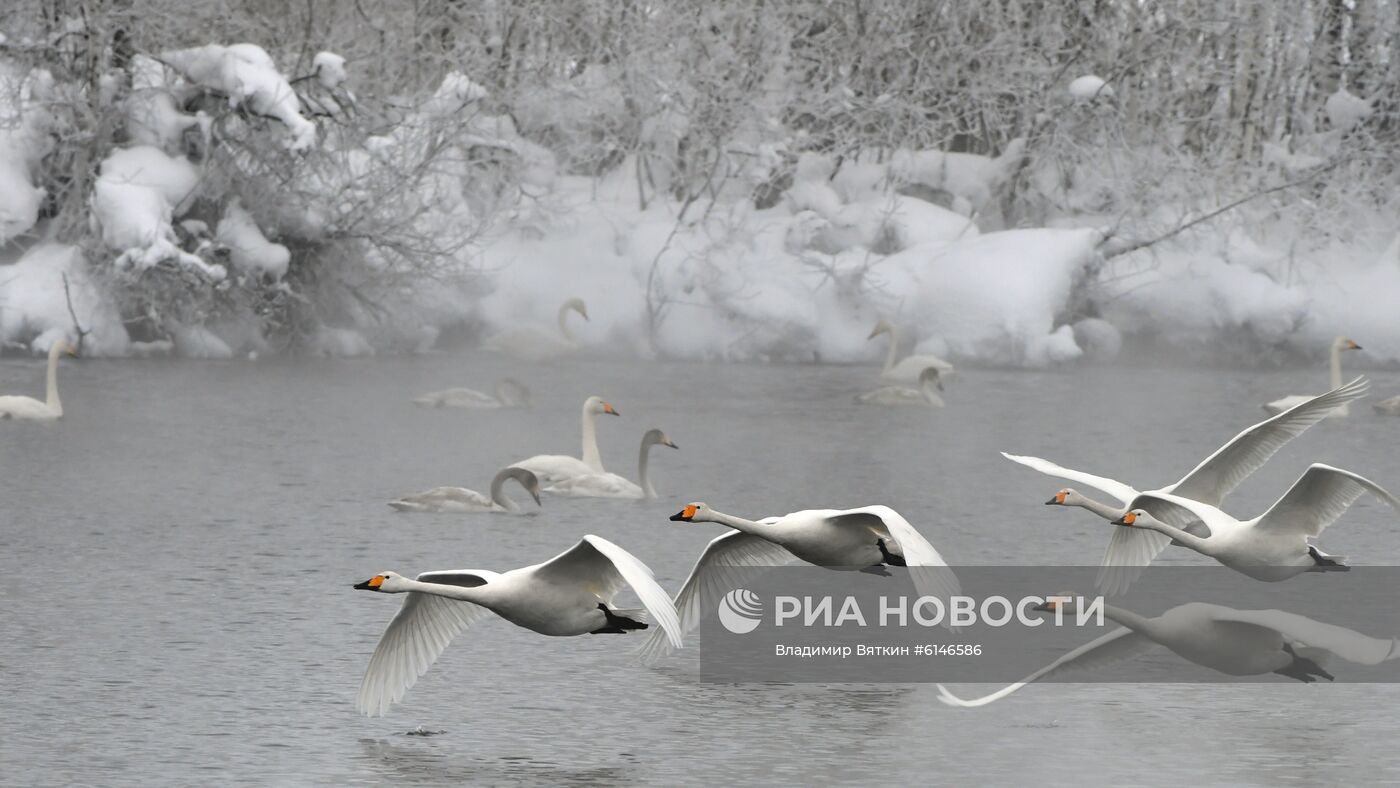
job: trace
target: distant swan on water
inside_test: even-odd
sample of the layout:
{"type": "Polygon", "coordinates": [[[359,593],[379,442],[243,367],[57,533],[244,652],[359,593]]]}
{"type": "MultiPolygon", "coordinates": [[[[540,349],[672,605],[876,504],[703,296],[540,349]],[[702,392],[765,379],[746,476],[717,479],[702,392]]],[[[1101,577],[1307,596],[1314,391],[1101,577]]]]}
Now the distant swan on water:
{"type": "Polygon", "coordinates": [[[601,537],[589,535],[550,561],[501,573],[483,570],[428,571],[412,579],[387,571],[353,587],[382,593],[407,593],[405,600],[385,630],[369,662],[357,699],[357,710],[369,716],[383,715],[393,703],[398,703],[441,654],[455,636],[492,612],[515,625],[549,636],[573,636],[587,634],[621,634],[649,627],[639,619],[648,614],[673,647],[683,643],[677,613],[668,595],[654,580],[652,571],[631,553],[601,537]],[[641,599],[643,611],[613,608],[614,597],[627,586],[641,599]]]}
{"type": "Polygon", "coordinates": [[[942,408],[945,404],[939,393],[943,390],[939,370],[932,366],[923,370],[919,377],[919,388],[911,388],[903,386],[885,386],[857,396],[856,400],[862,404],[886,406],[909,406],[942,408]]]}
{"type": "Polygon", "coordinates": [[[553,485],[572,477],[605,473],[597,443],[596,426],[596,417],[603,414],[619,416],[618,411],[600,397],[591,396],[583,404],[581,421],[582,449],[581,458],[564,455],[537,455],[512,464],[533,472],[545,486],[553,485]]]}
{"type": "Polygon", "coordinates": [[[518,513],[521,507],[506,495],[503,488],[506,481],[515,479],[532,497],[540,506],[540,484],[535,474],[522,468],[508,467],[498,472],[491,483],[489,496],[463,487],[438,487],[418,493],[403,496],[388,503],[395,510],[407,512],[434,512],[471,513],[475,512],[518,513]]]}
{"type": "Polygon", "coordinates": [[[453,388],[428,393],[414,399],[413,403],[427,407],[443,407],[473,409],[526,408],[531,406],[529,389],[523,384],[507,376],[498,382],[493,396],[471,388],[453,388]]]}
{"type": "MultiPolygon", "coordinates": [[[[1065,487],[1046,504],[1082,507],[1111,522],[1134,508],[1144,508],[1159,519],[1200,536],[1209,532],[1196,515],[1167,499],[1147,494],[1171,494],[1217,505],[1286,444],[1326,417],[1333,409],[1367,395],[1370,382],[1363,376],[1241,431],[1174,484],[1144,492],[1119,481],[1063,467],[1042,458],[1002,453],[1006,458],[1045,474],[1092,487],[1119,500],[1117,507],[1101,503],[1065,487]]],[[[1116,528],[1110,536],[1098,582],[1099,588],[1109,594],[1123,594],[1146,566],[1173,540],[1167,535],[1147,529],[1116,528]]]]}
{"type": "Polygon", "coordinates": [[[561,305],[557,314],[557,332],[551,332],[537,326],[526,326],[507,330],[488,338],[482,345],[484,349],[503,353],[531,361],[544,361],[570,353],[578,349],[578,341],[570,329],[566,318],[569,312],[577,312],[585,321],[589,319],[584,301],[579,298],[570,298],[561,305]]]}
{"type": "MultiPolygon", "coordinates": [[[[1273,673],[1307,683],[1321,678],[1331,682],[1335,677],[1323,667],[1332,656],[1357,664],[1376,665],[1400,656],[1396,638],[1374,638],[1346,628],[1280,610],[1239,610],[1215,604],[1192,602],[1168,609],[1159,616],[1148,617],[1105,603],[1104,617],[1123,626],[1069,652],[1029,676],[994,693],[974,699],[962,699],[938,683],[939,699],[945,704],[961,707],[983,706],[1007,696],[1037,680],[1065,675],[1077,670],[1089,673],[1116,662],[1134,658],[1162,646],[1191,662],[1227,675],[1242,676],[1273,673]]],[[[1072,594],[1061,594],[1035,609],[1045,611],[1074,609],[1072,594]]]]}
{"type": "Polygon", "coordinates": [[[63,416],[63,408],[57,391],[56,374],[59,356],[63,354],[76,356],[78,351],[65,339],[58,339],[51,346],[48,353],[47,370],[46,399],[42,401],[26,396],[0,396],[0,419],[43,421],[57,420],[63,416]]]}
{"type": "Polygon", "coordinates": [[[918,382],[923,370],[929,367],[937,368],[943,378],[951,377],[955,371],[954,366],[942,358],[928,354],[914,354],[896,362],[900,335],[897,327],[886,319],[880,319],[867,337],[868,342],[883,334],[889,334],[890,341],[881,375],[882,380],[897,382],[918,382]]]}
{"type": "MultiPolygon", "coordinates": [[[[1341,353],[1347,351],[1362,350],[1361,346],[1352,340],[1338,335],[1332,342],[1329,355],[1330,383],[1332,390],[1341,386],[1341,353]]],[[[1274,414],[1280,413],[1308,400],[1310,396],[1300,395],[1291,395],[1262,405],[1265,411],[1274,414]]],[[[1329,414],[1333,417],[1344,417],[1349,415],[1349,406],[1344,403],[1329,414]]]]}
{"type": "Polygon", "coordinates": [[[591,474],[569,477],[546,488],[546,492],[573,496],[640,499],[654,499],[658,497],[651,483],[648,472],[649,453],[652,446],[660,445],[675,449],[679,448],[662,430],[654,428],[645,432],[640,445],[638,463],[638,483],[633,482],[615,473],[591,474]]]}

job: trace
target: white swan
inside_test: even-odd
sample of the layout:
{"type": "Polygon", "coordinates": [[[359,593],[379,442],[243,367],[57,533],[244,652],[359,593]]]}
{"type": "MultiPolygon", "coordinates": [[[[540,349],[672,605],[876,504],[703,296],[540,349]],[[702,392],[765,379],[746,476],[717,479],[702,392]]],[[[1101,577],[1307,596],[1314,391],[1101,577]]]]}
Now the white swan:
{"type": "MultiPolygon", "coordinates": [[[[1362,349],[1360,345],[1348,338],[1339,336],[1333,340],[1330,350],[1330,384],[1333,389],[1338,388],[1341,384],[1340,354],[1345,351],[1358,350],[1362,349]]],[[[1263,409],[1267,412],[1276,414],[1287,410],[1309,399],[1306,395],[1291,395],[1262,405],[1263,409]]],[[[1349,415],[1349,407],[1344,403],[1330,415],[1336,417],[1344,417],[1349,415]]]]}
{"type": "Polygon", "coordinates": [[[546,488],[546,492],[573,496],[639,499],[656,499],[657,495],[650,481],[648,470],[649,451],[652,446],[660,445],[678,449],[677,445],[660,429],[654,428],[647,431],[641,440],[638,462],[638,483],[634,483],[615,473],[589,474],[567,478],[546,488]]]}
{"type": "Polygon", "coordinates": [[[857,396],[856,400],[863,404],[890,406],[944,407],[944,402],[939,393],[943,388],[940,378],[940,373],[936,367],[926,367],[919,376],[919,388],[915,389],[902,386],[885,386],[857,396]]]}
{"type": "Polygon", "coordinates": [[[889,334],[890,342],[881,375],[882,380],[901,382],[917,382],[923,370],[929,367],[936,367],[942,376],[951,377],[955,371],[954,366],[945,360],[929,354],[910,355],[896,363],[899,340],[899,332],[896,326],[885,319],[880,319],[867,337],[867,342],[883,334],[889,334]]]}
{"type": "Polygon", "coordinates": [[[575,476],[605,473],[597,443],[596,430],[596,416],[600,414],[619,416],[619,412],[600,397],[591,396],[584,403],[582,409],[582,459],[564,455],[537,455],[512,464],[517,467],[533,472],[545,486],[550,486],[575,476]]]}
{"type": "Polygon", "coordinates": [[[76,356],[78,351],[65,339],[59,339],[51,345],[48,353],[46,395],[45,401],[23,396],[0,396],[0,420],[6,419],[44,421],[56,420],[63,416],[63,408],[58,394],[56,382],[56,370],[60,354],[76,356]]]}
{"type": "MultiPolygon", "coordinates": [[[[889,506],[877,505],[845,510],[804,510],[755,522],[712,510],[706,503],[690,503],[669,520],[685,522],[713,522],[735,529],[712,540],[700,556],[675,599],[683,633],[690,633],[711,609],[706,604],[734,588],[742,568],[779,566],[795,559],[828,569],[888,574],[885,566],[911,567],[911,578],[921,595],[935,596],[946,600],[960,592],[957,578],[937,550],[904,518],[889,506]]],[[[647,662],[668,652],[668,644],[654,633],[638,652],[647,662]]]]}
{"type": "Polygon", "coordinates": [[[413,403],[428,407],[445,407],[475,409],[526,408],[531,406],[529,389],[523,384],[507,376],[496,384],[494,396],[469,388],[454,388],[428,393],[414,399],[413,403]]]}
{"type": "Polygon", "coordinates": [[[523,628],[551,636],[624,633],[649,627],[638,619],[643,611],[614,609],[611,602],[624,586],[631,586],[646,611],[675,646],[682,644],[677,613],[665,591],[656,583],[649,568],[629,552],[602,537],[587,535],[573,547],[548,561],[499,574],[482,570],[453,570],[425,572],[413,580],[387,571],[353,587],[384,593],[409,593],[399,610],[385,630],[369,662],[357,699],[357,709],[367,715],[382,715],[408,691],[456,635],[491,612],[523,628]]]}
{"type": "Polygon", "coordinates": [[[461,487],[438,487],[422,492],[403,496],[387,503],[397,511],[414,512],[438,512],[469,513],[474,512],[517,513],[521,508],[503,492],[506,480],[515,480],[530,493],[538,506],[541,502],[539,481],[533,472],[517,467],[508,467],[498,472],[491,483],[489,496],[461,487]]]}
{"type": "Polygon", "coordinates": [[[1369,492],[1400,513],[1400,501],[1377,484],[1355,473],[1322,464],[1312,464],[1266,512],[1252,520],[1240,521],[1214,506],[1177,495],[1162,493],[1144,493],[1145,498],[1160,498],[1188,510],[1203,521],[1211,533],[1204,537],[1185,532],[1155,518],[1142,508],[1127,512],[1114,524],[1126,527],[1151,529],[1250,577],[1267,581],[1280,581],[1305,571],[1346,570],[1346,566],[1339,557],[1327,555],[1308,542],[1341,516],[1364,493],[1369,492]]]}
{"type": "Polygon", "coordinates": [[[481,346],[485,349],[500,352],[531,361],[545,361],[577,350],[578,341],[568,326],[566,316],[570,311],[577,312],[585,321],[589,319],[584,301],[579,298],[570,298],[561,305],[558,311],[557,322],[558,330],[557,334],[535,326],[528,326],[508,330],[488,338],[481,346]]]}
{"type": "Polygon", "coordinates": [[[1400,416],[1400,396],[1395,396],[1373,404],[1373,409],[1379,414],[1383,415],[1400,416]]]}
{"type": "MultiPolygon", "coordinates": [[[[1333,409],[1367,395],[1370,383],[1364,376],[1241,431],[1174,484],[1146,492],[1172,494],[1216,505],[1287,443],[1327,416],[1333,409]]],[[[1146,494],[1122,482],[1067,468],[1040,458],[1003,453],[1004,457],[1048,475],[1090,486],[1119,500],[1119,509],[1103,504],[1065,488],[1046,504],[1080,506],[1110,521],[1135,508],[1144,508],[1161,520],[1200,536],[1207,532],[1195,524],[1200,518],[1170,501],[1159,498],[1143,498],[1146,494]]],[[[1119,529],[1112,532],[1102,563],[1105,568],[1097,579],[1099,588],[1110,595],[1124,593],[1145,567],[1171,542],[1171,537],[1147,529],[1119,529]]]]}
{"type": "MultiPolygon", "coordinates": [[[[1157,617],[1146,617],[1112,605],[1104,605],[1105,617],[1123,626],[1069,652],[1023,679],[987,696],[962,700],[939,683],[939,699],[950,706],[980,707],[1000,699],[1039,679],[1058,676],[1077,670],[1091,670],[1146,653],[1161,645],[1191,662],[1233,676],[1277,674],[1303,682],[1334,678],[1322,665],[1332,655],[1356,664],[1375,665],[1400,656],[1400,642],[1393,638],[1374,638],[1349,629],[1280,610],[1240,610],[1213,604],[1193,602],[1168,609],[1157,617]]],[[[1050,601],[1036,609],[1053,611],[1058,603],[1050,601]]],[[[1072,610],[1073,602],[1059,603],[1072,610]]]]}

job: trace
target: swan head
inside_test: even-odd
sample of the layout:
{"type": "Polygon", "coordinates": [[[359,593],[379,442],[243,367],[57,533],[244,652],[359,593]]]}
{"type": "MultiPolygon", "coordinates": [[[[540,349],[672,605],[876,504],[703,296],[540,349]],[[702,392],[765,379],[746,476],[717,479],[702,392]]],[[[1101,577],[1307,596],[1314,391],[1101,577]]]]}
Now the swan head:
{"type": "Polygon", "coordinates": [[[531,495],[538,507],[542,506],[541,493],[541,484],[536,474],[527,469],[511,466],[502,470],[499,475],[516,480],[531,495]]]}
{"type": "Polygon", "coordinates": [[[1072,488],[1063,488],[1055,493],[1053,497],[1045,502],[1045,505],[1071,506],[1080,504],[1085,498],[1072,488]]]}
{"type": "Polygon", "coordinates": [[[585,302],[581,298],[576,297],[566,300],[561,307],[561,311],[567,311],[571,310],[578,313],[585,321],[589,321],[585,302]]]}
{"type": "Polygon", "coordinates": [[[679,512],[669,518],[671,521],[692,522],[703,515],[711,511],[710,507],[706,504],[702,502],[693,502],[688,504],[679,512]]]}
{"type": "Polygon", "coordinates": [[[388,593],[401,593],[410,590],[407,585],[407,578],[389,570],[376,575],[368,580],[354,585],[353,588],[357,590],[367,590],[388,593]]]}
{"type": "Polygon", "coordinates": [[[1333,343],[1334,348],[1342,351],[1353,350],[1362,350],[1363,348],[1353,340],[1346,337],[1338,336],[1333,343]]]}
{"type": "Polygon", "coordinates": [[[867,338],[867,341],[873,340],[882,334],[894,332],[894,326],[888,321],[884,319],[880,319],[876,324],[867,338]]]}
{"type": "Polygon", "coordinates": [[[59,338],[51,348],[51,353],[66,355],[72,357],[78,357],[79,353],[75,346],[66,338],[59,338]]]}
{"type": "Polygon", "coordinates": [[[1031,609],[1041,612],[1067,611],[1074,609],[1076,600],[1083,597],[1073,592],[1066,591],[1046,596],[1044,602],[1031,609]]]}
{"type": "Polygon", "coordinates": [[[644,435],[643,442],[646,445],[661,445],[676,449],[680,448],[662,431],[658,428],[652,428],[644,435]]]}
{"type": "Polygon", "coordinates": [[[605,414],[608,415],[620,416],[620,413],[611,405],[600,397],[596,396],[590,396],[585,403],[585,410],[590,413],[597,415],[605,414]]]}
{"type": "Polygon", "coordinates": [[[1135,509],[1125,513],[1117,520],[1112,521],[1113,525],[1132,527],[1147,527],[1151,524],[1157,522],[1149,513],[1142,509],[1135,509]]]}

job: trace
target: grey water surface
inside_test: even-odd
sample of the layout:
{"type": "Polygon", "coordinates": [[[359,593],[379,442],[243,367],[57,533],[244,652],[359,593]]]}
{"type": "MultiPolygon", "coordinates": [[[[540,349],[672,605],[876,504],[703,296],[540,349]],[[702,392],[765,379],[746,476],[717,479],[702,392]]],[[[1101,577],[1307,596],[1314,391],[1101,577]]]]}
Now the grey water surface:
{"type": "MultiPolygon", "coordinates": [[[[1262,413],[1259,402],[1326,388],[1323,371],[1085,367],[1051,371],[961,370],[940,411],[857,407],[852,396],[873,386],[873,367],[641,363],[576,359],[536,366],[471,354],[357,361],[171,362],[65,362],[58,376],[67,416],[55,425],[0,423],[0,708],[4,715],[0,784],[13,785],[695,784],[699,783],[1218,784],[1400,780],[1400,686],[1360,684],[1044,684],[979,710],[943,707],[931,685],[712,685],[698,682],[695,646],[651,669],[628,664],[635,637],[545,638],[493,618],[461,636],[386,718],[364,719],[353,708],[362,669],[401,598],[350,589],[381,569],[511,568],[545,560],[592,532],[632,550],[673,590],[719,526],[667,521],[688,500],[754,518],[799,509],[884,503],[899,509],[953,564],[1096,564],[1108,527],[1087,513],[1041,506],[1062,484],[1001,459],[999,450],[1035,454],[1146,487],[1169,483],[1262,413]],[[682,448],[653,452],[658,502],[548,498],[534,517],[395,514],[383,503],[395,495],[445,483],[484,490],[496,468],[534,453],[577,453],[579,404],[588,394],[603,394],[623,415],[600,421],[600,440],[609,468],[632,477],[639,435],[660,425],[682,448]],[[411,395],[460,384],[488,390],[507,373],[532,386],[533,411],[426,410],[410,405],[411,395]]],[[[1243,517],[1261,512],[1311,461],[1332,462],[1400,489],[1400,419],[1374,416],[1366,404],[1296,440],[1239,490],[1227,508],[1243,517]]],[[[1400,523],[1381,504],[1365,498],[1326,534],[1325,546],[1359,564],[1400,565],[1400,523]]],[[[41,391],[39,362],[0,362],[0,392],[41,391]]],[[[1377,394],[1400,394],[1400,372],[1376,372],[1377,394]]],[[[1169,550],[1167,561],[1197,562],[1195,555],[1169,550]]]]}

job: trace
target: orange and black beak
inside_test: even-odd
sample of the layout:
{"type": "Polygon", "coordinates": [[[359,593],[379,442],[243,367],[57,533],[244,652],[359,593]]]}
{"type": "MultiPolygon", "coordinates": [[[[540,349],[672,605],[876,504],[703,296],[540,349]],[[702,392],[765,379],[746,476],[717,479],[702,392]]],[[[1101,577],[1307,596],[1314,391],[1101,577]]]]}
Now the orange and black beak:
{"type": "Polygon", "coordinates": [[[1348,349],[1353,350],[1361,350],[1364,348],[1354,341],[1349,341],[1349,345],[1348,349]]]}
{"type": "Polygon", "coordinates": [[[620,414],[613,406],[606,402],[603,402],[603,413],[616,416],[620,416],[620,414]]]}
{"type": "Polygon", "coordinates": [[[1120,518],[1112,522],[1113,525],[1127,526],[1131,526],[1135,523],[1136,515],[1132,512],[1127,512],[1120,518]]]}
{"type": "Polygon", "coordinates": [[[1045,502],[1045,505],[1063,505],[1065,502],[1066,495],[1064,491],[1058,491],[1053,498],[1045,502]]]}
{"type": "Polygon", "coordinates": [[[384,576],[380,575],[376,575],[368,580],[354,585],[353,588],[357,590],[367,590],[378,591],[384,580],[384,576]]]}
{"type": "Polygon", "coordinates": [[[683,521],[688,522],[692,520],[697,511],[697,507],[693,505],[687,505],[679,512],[668,519],[671,521],[683,521]]]}

